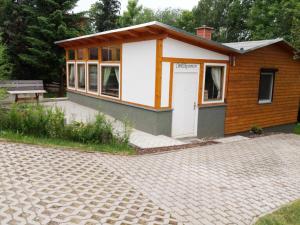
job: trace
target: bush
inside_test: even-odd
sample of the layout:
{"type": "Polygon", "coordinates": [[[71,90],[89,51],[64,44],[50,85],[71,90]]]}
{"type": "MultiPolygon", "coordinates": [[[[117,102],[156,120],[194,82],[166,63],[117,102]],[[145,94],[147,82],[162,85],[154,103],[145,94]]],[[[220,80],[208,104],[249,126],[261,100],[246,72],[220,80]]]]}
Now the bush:
{"type": "Polygon", "coordinates": [[[259,135],[263,133],[263,129],[260,127],[256,125],[254,125],[253,127],[252,125],[250,132],[256,134],[258,134],[259,135]]]}
{"type": "Polygon", "coordinates": [[[127,144],[129,135],[128,130],[122,135],[115,135],[112,124],[105,119],[104,115],[100,114],[96,116],[95,122],[90,122],[85,124],[80,122],[73,122],[72,124],[66,125],[64,119],[65,116],[63,111],[58,108],[47,108],[41,105],[31,104],[15,104],[9,109],[0,109],[0,130],[7,130],[26,135],[30,135],[38,137],[57,138],[83,143],[99,144],[122,143],[127,144]]]}

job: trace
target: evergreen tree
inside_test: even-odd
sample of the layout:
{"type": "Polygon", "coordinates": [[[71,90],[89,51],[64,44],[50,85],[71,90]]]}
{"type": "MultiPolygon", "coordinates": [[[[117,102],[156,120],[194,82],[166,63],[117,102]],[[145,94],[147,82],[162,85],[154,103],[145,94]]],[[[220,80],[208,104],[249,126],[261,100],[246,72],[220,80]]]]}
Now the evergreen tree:
{"type": "Polygon", "coordinates": [[[89,12],[89,16],[91,20],[93,29],[97,32],[99,32],[113,29],[117,27],[117,23],[120,11],[121,4],[120,4],[119,0],[98,0],[97,2],[92,5],[89,12]]]}
{"type": "Polygon", "coordinates": [[[11,75],[12,67],[12,66],[9,62],[7,53],[7,49],[5,45],[0,41],[0,80],[7,79],[9,79],[11,75]]]}
{"type": "Polygon", "coordinates": [[[13,65],[13,77],[17,79],[41,79],[47,82],[55,81],[63,84],[63,71],[65,67],[64,56],[64,50],[54,44],[55,41],[72,37],[84,34],[84,25],[85,19],[82,14],[75,14],[70,12],[75,6],[78,0],[22,0],[16,1],[0,0],[2,4],[0,8],[1,17],[0,22],[0,28],[3,33],[3,42],[7,45],[9,57],[13,65]]]}
{"type": "Polygon", "coordinates": [[[137,23],[141,22],[139,19],[142,12],[143,8],[142,6],[138,4],[138,0],[128,0],[128,3],[126,11],[125,10],[123,14],[119,21],[121,27],[124,27],[139,24],[137,23]]]}

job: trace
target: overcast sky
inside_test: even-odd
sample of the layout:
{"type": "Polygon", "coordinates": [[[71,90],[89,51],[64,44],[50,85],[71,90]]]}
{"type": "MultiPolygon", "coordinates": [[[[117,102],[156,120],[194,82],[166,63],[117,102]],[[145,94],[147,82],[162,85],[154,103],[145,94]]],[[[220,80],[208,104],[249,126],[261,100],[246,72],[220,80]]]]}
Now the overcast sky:
{"type": "MultiPolygon", "coordinates": [[[[175,8],[186,9],[191,9],[196,5],[197,5],[198,0],[139,0],[139,4],[141,4],[146,7],[148,7],[154,9],[161,9],[169,7],[175,8]]],[[[75,12],[85,11],[89,9],[91,4],[97,1],[95,0],[79,0],[77,7],[75,8],[75,12]]],[[[122,11],[126,8],[128,0],[120,0],[121,4],[122,11]]]]}

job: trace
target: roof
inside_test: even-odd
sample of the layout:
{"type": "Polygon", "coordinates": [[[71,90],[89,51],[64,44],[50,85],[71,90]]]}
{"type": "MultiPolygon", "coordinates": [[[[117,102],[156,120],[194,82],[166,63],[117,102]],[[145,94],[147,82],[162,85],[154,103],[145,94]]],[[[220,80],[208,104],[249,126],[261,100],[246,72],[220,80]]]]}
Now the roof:
{"type": "Polygon", "coordinates": [[[162,35],[167,35],[200,47],[207,48],[214,51],[226,54],[235,54],[237,53],[242,54],[264,47],[274,44],[278,43],[286,47],[293,52],[297,52],[297,50],[291,46],[288,42],[281,38],[267,40],[253,41],[239,42],[225,43],[221,43],[206,39],[202,37],[196,35],[168,25],[155,21],[146,23],[122,28],[92,34],[59,41],[57,41],[54,43],[66,48],[71,47],[82,45],[90,45],[97,44],[100,42],[117,42],[129,38],[133,40],[139,40],[142,38],[152,37],[162,35]]]}
{"type": "Polygon", "coordinates": [[[223,43],[223,45],[233,48],[239,51],[241,52],[239,53],[246,53],[264,47],[274,44],[279,43],[281,43],[287,46],[290,50],[294,51],[297,49],[295,49],[287,42],[282,38],[277,38],[275,39],[264,40],[254,41],[236,42],[227,43],[223,43]]]}
{"type": "Polygon", "coordinates": [[[139,38],[151,35],[159,35],[166,34],[171,37],[176,37],[181,40],[186,41],[197,46],[208,48],[214,50],[218,52],[229,54],[239,52],[235,49],[229,47],[217,42],[203,38],[198,36],[165,24],[155,21],[138,25],[111,30],[97,33],[64,40],[56,41],[55,44],[65,47],[83,44],[88,44],[99,43],[99,41],[106,42],[116,41],[127,38],[139,38]]]}

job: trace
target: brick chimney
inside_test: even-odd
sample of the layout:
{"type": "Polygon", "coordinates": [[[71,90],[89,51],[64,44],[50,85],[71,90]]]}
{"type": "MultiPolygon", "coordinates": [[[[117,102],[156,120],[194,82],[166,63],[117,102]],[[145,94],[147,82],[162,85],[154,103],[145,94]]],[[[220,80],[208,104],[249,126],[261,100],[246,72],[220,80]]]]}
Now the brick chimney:
{"type": "Polygon", "coordinates": [[[212,33],[214,29],[214,28],[206,26],[207,25],[203,25],[203,26],[196,28],[196,32],[197,36],[203,37],[204,38],[210,40],[212,39],[212,33]]]}

